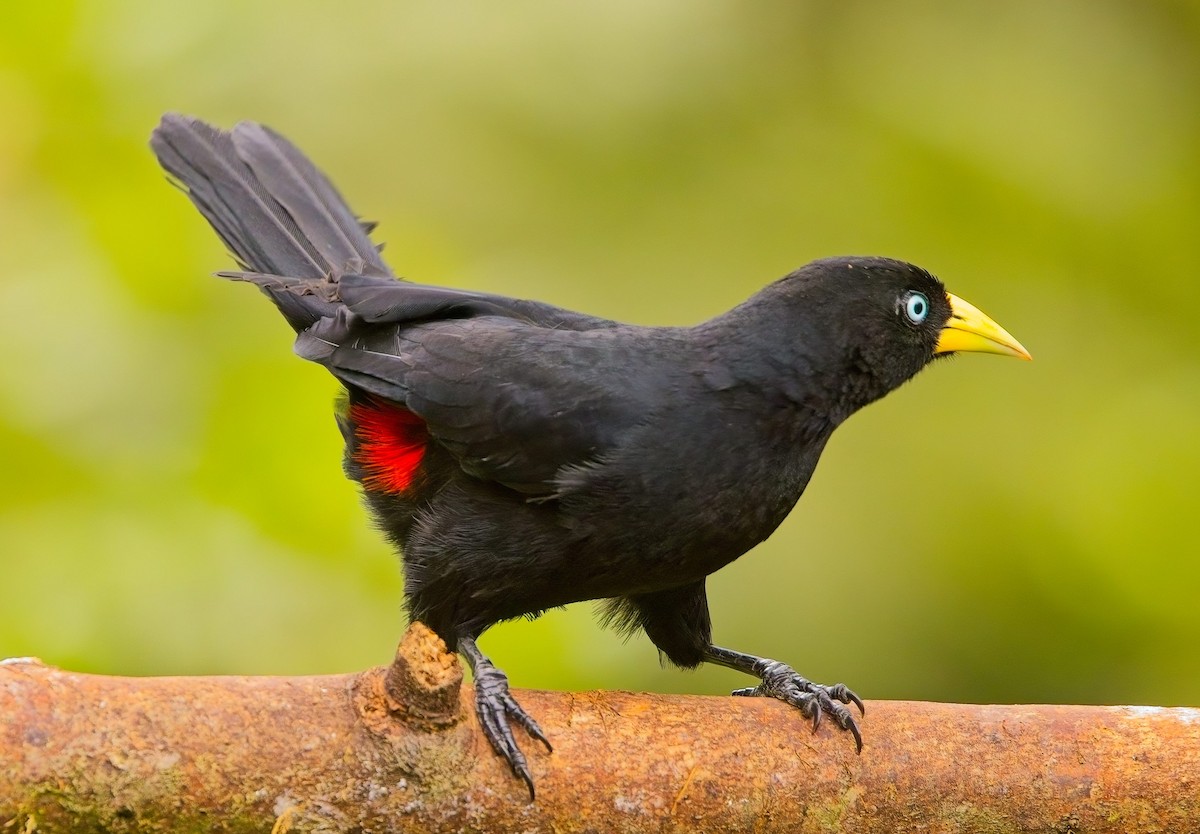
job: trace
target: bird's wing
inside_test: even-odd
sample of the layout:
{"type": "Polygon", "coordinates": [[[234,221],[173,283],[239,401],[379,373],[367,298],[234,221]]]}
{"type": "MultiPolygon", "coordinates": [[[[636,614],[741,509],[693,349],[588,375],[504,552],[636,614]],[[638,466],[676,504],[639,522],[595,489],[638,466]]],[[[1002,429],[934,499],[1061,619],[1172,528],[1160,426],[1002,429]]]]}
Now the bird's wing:
{"type": "MultiPolygon", "coordinates": [[[[644,372],[648,356],[642,341],[629,335],[635,330],[606,323],[584,332],[504,314],[513,300],[430,288],[427,294],[372,295],[373,305],[349,292],[342,298],[354,302],[300,335],[296,348],[299,355],[324,365],[345,382],[405,406],[426,421],[430,434],[456,457],[467,473],[499,483],[535,498],[556,495],[559,474],[601,460],[641,418],[651,383],[644,372]]],[[[559,316],[547,305],[534,312],[548,320],[559,316]]]]}
{"type": "Polygon", "coordinates": [[[614,321],[576,312],[545,303],[479,292],[460,290],[366,275],[346,274],[339,279],[338,292],[343,303],[367,324],[404,324],[433,319],[462,319],[483,316],[498,316],[549,328],[582,331],[619,327],[614,321]]]}

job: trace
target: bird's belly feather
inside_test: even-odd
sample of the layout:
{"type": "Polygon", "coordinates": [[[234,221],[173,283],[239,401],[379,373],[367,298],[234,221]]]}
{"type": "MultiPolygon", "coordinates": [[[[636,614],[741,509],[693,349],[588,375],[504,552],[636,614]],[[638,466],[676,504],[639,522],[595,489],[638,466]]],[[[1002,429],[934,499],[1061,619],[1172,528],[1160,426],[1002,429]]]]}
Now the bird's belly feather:
{"type": "Polygon", "coordinates": [[[634,436],[619,455],[587,470],[587,477],[557,500],[537,503],[506,487],[468,475],[445,449],[432,442],[421,420],[406,410],[370,401],[351,405],[346,470],[361,483],[376,518],[400,549],[406,570],[406,594],[412,614],[449,639],[483,629],[496,622],[579,601],[647,593],[692,583],[728,564],[769,536],[788,514],[810,478],[825,439],[773,448],[753,448],[745,436],[701,449],[687,448],[687,438],[706,440],[705,432],[680,433],[671,444],[650,427],[644,440],[634,436]]]}

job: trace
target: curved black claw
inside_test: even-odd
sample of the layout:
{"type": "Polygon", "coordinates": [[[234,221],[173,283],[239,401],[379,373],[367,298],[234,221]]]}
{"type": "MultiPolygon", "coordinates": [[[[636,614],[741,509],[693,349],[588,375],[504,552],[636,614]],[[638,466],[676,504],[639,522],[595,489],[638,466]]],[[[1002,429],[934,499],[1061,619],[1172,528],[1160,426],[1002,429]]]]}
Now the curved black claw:
{"type": "Polygon", "coordinates": [[[861,699],[842,683],[830,686],[813,683],[797,673],[788,665],[775,661],[765,661],[755,672],[761,675],[762,681],[758,686],[736,690],[732,694],[736,696],[757,696],[774,697],[799,709],[803,715],[811,720],[814,731],[818,728],[824,715],[829,715],[841,729],[849,731],[855,740],[857,752],[861,753],[863,744],[861,732],[856,720],[846,705],[853,704],[865,715],[865,707],[861,699]]]}
{"type": "Polygon", "coordinates": [[[532,736],[544,744],[548,752],[552,752],[552,747],[535,720],[525,712],[509,692],[508,680],[502,672],[493,668],[478,669],[475,684],[476,712],[485,735],[496,753],[506,760],[515,775],[523,781],[528,789],[531,802],[535,799],[534,783],[524,755],[517,744],[508,721],[511,717],[532,736]]]}

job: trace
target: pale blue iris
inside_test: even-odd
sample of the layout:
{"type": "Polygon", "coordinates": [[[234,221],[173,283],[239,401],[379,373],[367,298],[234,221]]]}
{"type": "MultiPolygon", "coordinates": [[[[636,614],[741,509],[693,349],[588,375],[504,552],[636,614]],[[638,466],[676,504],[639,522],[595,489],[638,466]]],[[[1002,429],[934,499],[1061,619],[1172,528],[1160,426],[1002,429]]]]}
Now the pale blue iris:
{"type": "Polygon", "coordinates": [[[929,303],[927,298],[924,294],[914,291],[907,296],[904,307],[905,313],[909,320],[914,324],[919,325],[925,321],[929,312],[929,303]]]}

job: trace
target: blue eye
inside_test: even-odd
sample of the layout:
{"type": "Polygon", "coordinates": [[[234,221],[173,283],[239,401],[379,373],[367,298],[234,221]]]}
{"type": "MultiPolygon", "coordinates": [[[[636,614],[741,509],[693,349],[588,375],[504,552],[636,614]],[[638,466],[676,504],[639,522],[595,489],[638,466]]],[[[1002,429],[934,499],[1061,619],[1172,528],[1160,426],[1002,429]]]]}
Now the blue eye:
{"type": "Polygon", "coordinates": [[[927,298],[924,294],[914,291],[908,294],[904,301],[904,310],[905,314],[911,323],[918,325],[922,324],[927,318],[929,311],[929,303],[927,298]]]}

